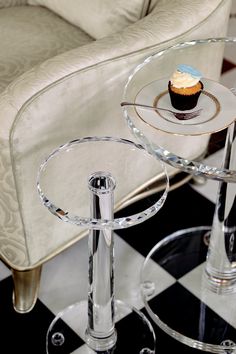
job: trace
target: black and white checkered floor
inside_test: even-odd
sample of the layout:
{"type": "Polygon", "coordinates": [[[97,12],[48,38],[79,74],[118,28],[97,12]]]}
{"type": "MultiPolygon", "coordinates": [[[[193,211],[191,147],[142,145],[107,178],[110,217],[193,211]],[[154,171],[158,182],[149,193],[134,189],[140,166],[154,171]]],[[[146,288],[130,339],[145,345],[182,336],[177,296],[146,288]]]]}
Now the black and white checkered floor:
{"type": "MultiPolygon", "coordinates": [[[[29,314],[20,315],[14,312],[11,301],[12,287],[12,282],[7,270],[2,264],[0,270],[1,278],[0,287],[1,299],[0,303],[1,331],[1,342],[3,347],[8,348],[7,353],[19,352],[41,354],[45,353],[45,344],[46,332],[50,323],[56,314],[62,309],[73,303],[86,298],[87,282],[87,239],[85,238],[77,244],[46,264],[43,269],[41,286],[39,298],[35,307],[29,314]]],[[[143,303],[140,295],[139,284],[139,270],[150,249],[163,237],[179,229],[201,225],[211,225],[214,211],[214,202],[207,198],[214,198],[217,187],[217,182],[210,181],[210,186],[204,185],[196,190],[190,185],[183,186],[169,193],[165,206],[151,219],[140,225],[116,233],[115,244],[116,263],[115,261],[116,297],[135,306],[139,309],[143,309],[143,303]],[[181,207],[177,201],[181,200],[181,207]]],[[[181,344],[163,333],[157,326],[153,324],[157,339],[157,353],[197,353],[198,351],[181,344]]],[[[160,280],[164,282],[163,291],[168,288],[171,296],[176,296],[176,284],[169,284],[161,272],[158,265],[153,264],[153,269],[160,280]]],[[[71,341],[63,354],[75,353],[80,352],[75,350],[84,343],[72,333],[71,341]]],[[[127,327],[132,330],[135,326],[131,316],[121,320],[119,325],[127,327]]],[[[184,311],[184,306],[174,313],[170,311],[169,316],[179,316],[178,311],[184,311]]],[[[122,347],[120,353],[133,353],[131,349],[122,347]]],[[[180,296],[184,296],[183,288],[178,290],[180,296]]],[[[161,294],[154,297],[157,303],[161,294]]],[[[219,159],[218,155],[222,155],[220,150],[215,157],[219,159]]],[[[129,210],[133,212],[134,205],[129,210]]]]}
{"type": "MultiPolygon", "coordinates": [[[[47,329],[55,314],[70,304],[86,298],[87,282],[87,239],[85,238],[73,247],[46,264],[43,269],[42,280],[39,299],[34,309],[28,314],[23,315],[15,313],[12,307],[11,297],[12,291],[12,282],[7,270],[2,264],[0,270],[2,280],[0,284],[1,299],[0,303],[1,331],[1,340],[2,346],[8,348],[7,353],[19,352],[45,354],[45,341],[47,329]]],[[[139,291],[139,272],[138,272],[148,252],[155,244],[162,237],[178,229],[199,225],[211,225],[214,208],[214,204],[195,190],[188,184],[171,192],[168,197],[165,205],[157,215],[143,224],[126,230],[119,231],[115,239],[115,246],[116,262],[115,266],[116,288],[116,297],[129,303],[140,309],[144,306],[139,291]],[[176,202],[181,199],[181,208],[176,202]],[[201,209],[201,213],[195,211],[201,209]]],[[[157,338],[157,353],[183,353],[192,353],[196,352],[172,340],[154,325],[157,338]]],[[[83,343],[72,335],[72,342],[64,354],[77,352],[75,348],[83,343]]],[[[128,324],[124,323],[127,319],[122,320],[125,326],[133,327],[131,317],[128,324]]],[[[161,275],[158,267],[156,267],[157,277],[161,275]]],[[[132,351],[121,351],[121,353],[132,353],[132,351]]]]}
{"type": "MultiPolygon", "coordinates": [[[[15,312],[12,307],[12,281],[9,270],[0,262],[0,292],[1,296],[0,309],[1,328],[0,333],[1,348],[8,348],[0,352],[9,353],[44,354],[46,350],[46,333],[49,325],[57,313],[71,304],[86,298],[87,294],[87,239],[85,238],[46,264],[43,269],[39,298],[35,307],[30,313],[22,315],[15,312]]],[[[145,312],[139,288],[139,270],[147,254],[157,242],[165,236],[177,230],[200,225],[211,225],[215,206],[215,201],[218,182],[208,181],[203,185],[198,187],[188,184],[170,192],[163,208],[158,212],[156,216],[142,224],[135,227],[117,232],[115,239],[115,252],[116,256],[115,267],[116,290],[115,294],[116,298],[131,304],[145,312]]],[[[157,354],[180,354],[198,354],[202,352],[182,344],[168,336],[151,321],[155,330],[157,341],[157,354]]],[[[163,284],[163,292],[168,289],[169,295],[174,297],[178,296],[183,297],[183,303],[181,308],[171,309],[167,315],[172,317],[179,316],[183,313],[186,305],[184,292],[188,291],[194,304],[198,301],[197,292],[192,289],[185,290],[176,282],[170,284],[164,278],[159,266],[153,262],[153,269],[163,284]]],[[[72,332],[70,342],[66,350],[60,354],[83,353],[77,349],[83,345],[83,341],[72,332]]],[[[236,87],[236,67],[232,67],[222,77],[222,83],[230,83],[230,87],[236,87]]],[[[222,158],[222,148],[208,158],[208,163],[219,166],[222,158]]],[[[135,325],[131,316],[121,320],[119,326],[135,331],[135,325]]],[[[229,35],[236,35],[236,16],[232,16],[229,25],[229,35]]],[[[132,342],[120,349],[121,354],[132,353],[132,342]]],[[[232,14],[236,14],[236,1],[233,0],[232,14]]],[[[162,293],[155,297],[156,304],[161,299],[162,293]]],[[[226,60],[230,60],[230,54],[226,60]]]]}

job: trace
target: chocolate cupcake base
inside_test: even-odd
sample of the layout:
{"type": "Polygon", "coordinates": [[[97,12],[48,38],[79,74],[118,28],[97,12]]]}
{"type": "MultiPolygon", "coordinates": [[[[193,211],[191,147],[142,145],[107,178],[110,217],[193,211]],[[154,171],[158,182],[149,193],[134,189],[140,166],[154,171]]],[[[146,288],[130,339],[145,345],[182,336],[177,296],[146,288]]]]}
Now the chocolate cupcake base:
{"type": "Polygon", "coordinates": [[[203,89],[203,84],[201,81],[201,90],[195,93],[196,94],[186,95],[179,94],[177,93],[172,91],[170,81],[169,81],[168,85],[168,89],[172,106],[176,109],[181,111],[190,110],[194,108],[197,104],[199,97],[203,89]]]}

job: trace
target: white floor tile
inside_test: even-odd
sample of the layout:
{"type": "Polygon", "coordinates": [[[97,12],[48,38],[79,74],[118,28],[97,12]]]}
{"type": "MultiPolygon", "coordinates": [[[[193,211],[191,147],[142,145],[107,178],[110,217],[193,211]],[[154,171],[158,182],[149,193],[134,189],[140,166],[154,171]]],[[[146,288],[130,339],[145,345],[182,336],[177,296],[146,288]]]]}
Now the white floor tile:
{"type": "Polygon", "coordinates": [[[69,305],[85,298],[87,294],[87,238],[83,238],[78,243],[51,260],[43,266],[42,276],[39,297],[55,314],[69,305]]]}
{"type": "Polygon", "coordinates": [[[4,263],[0,261],[0,281],[9,276],[10,274],[11,276],[11,270],[10,272],[9,268],[6,267],[4,263]]]}
{"type": "MultiPolygon", "coordinates": [[[[71,304],[87,298],[87,271],[88,267],[87,252],[87,238],[84,238],[75,245],[44,265],[42,275],[39,297],[54,313],[57,313],[71,304]]],[[[144,257],[130,246],[118,236],[115,236],[115,294],[116,298],[134,306],[139,309],[144,306],[141,296],[140,289],[140,273],[141,267],[144,261],[144,257]]],[[[153,262],[150,266],[150,274],[156,283],[161,279],[163,286],[160,291],[169,286],[174,281],[171,276],[166,273],[163,269],[153,262]]]]}
{"type": "MultiPolygon", "coordinates": [[[[232,37],[236,36],[236,17],[234,16],[235,17],[231,17],[229,21],[228,29],[227,34],[228,36],[232,36],[232,37]]],[[[236,14],[236,10],[235,9],[234,14],[236,14]]]]}
{"type": "Polygon", "coordinates": [[[235,304],[236,300],[236,293],[223,295],[219,295],[211,291],[204,287],[204,280],[203,275],[205,263],[204,263],[187,274],[182,278],[178,281],[193,294],[198,298],[202,300],[202,302],[218,314],[229,323],[236,328],[236,308],[235,304]]]}
{"type": "MultiPolygon", "coordinates": [[[[206,183],[201,185],[193,185],[193,189],[195,190],[202,195],[207,198],[214,203],[216,202],[216,199],[219,186],[219,182],[215,180],[207,179],[206,178],[206,183]]],[[[206,159],[202,162],[212,167],[216,167],[220,168],[222,164],[223,156],[223,149],[222,149],[213,154],[209,157],[206,159]]]]}
{"type": "MultiPolygon", "coordinates": [[[[220,82],[225,86],[230,89],[235,88],[236,88],[236,68],[230,70],[229,71],[222,75],[220,82]]],[[[235,60],[236,62],[236,58],[235,56],[235,60]]]]}
{"type": "Polygon", "coordinates": [[[236,15],[236,0],[232,0],[231,13],[234,14],[235,13],[236,15]]]}

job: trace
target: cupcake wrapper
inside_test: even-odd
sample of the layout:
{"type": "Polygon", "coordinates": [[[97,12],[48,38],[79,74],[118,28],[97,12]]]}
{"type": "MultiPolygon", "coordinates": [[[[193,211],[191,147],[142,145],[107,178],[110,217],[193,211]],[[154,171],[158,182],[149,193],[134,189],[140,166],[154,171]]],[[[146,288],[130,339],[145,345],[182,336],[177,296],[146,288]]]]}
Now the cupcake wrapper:
{"type": "Polygon", "coordinates": [[[170,83],[169,81],[168,87],[171,103],[174,108],[178,110],[184,111],[185,110],[190,110],[194,108],[197,104],[199,97],[203,89],[203,84],[204,83],[200,82],[202,87],[201,91],[191,95],[183,95],[173,92],[170,87],[170,83]]]}

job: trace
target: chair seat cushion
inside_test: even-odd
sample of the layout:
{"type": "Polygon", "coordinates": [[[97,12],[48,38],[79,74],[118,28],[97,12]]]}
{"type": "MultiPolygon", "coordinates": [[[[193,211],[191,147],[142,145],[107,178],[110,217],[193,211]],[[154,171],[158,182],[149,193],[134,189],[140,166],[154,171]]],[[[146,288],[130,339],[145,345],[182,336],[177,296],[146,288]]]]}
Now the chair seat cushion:
{"type": "Polygon", "coordinates": [[[21,6],[15,7],[4,8],[0,10],[0,41],[1,45],[0,58],[0,93],[4,90],[10,82],[20,75],[33,67],[49,58],[79,46],[89,43],[94,40],[89,35],[79,28],[74,26],[61,18],[49,10],[45,8],[33,6],[21,6]]]}
{"type": "Polygon", "coordinates": [[[133,0],[129,1],[125,0],[53,0],[28,0],[29,5],[39,5],[47,7],[67,20],[71,23],[81,28],[92,36],[93,38],[98,39],[105,37],[122,30],[129,25],[137,21],[146,15],[150,0],[133,0]]]}

